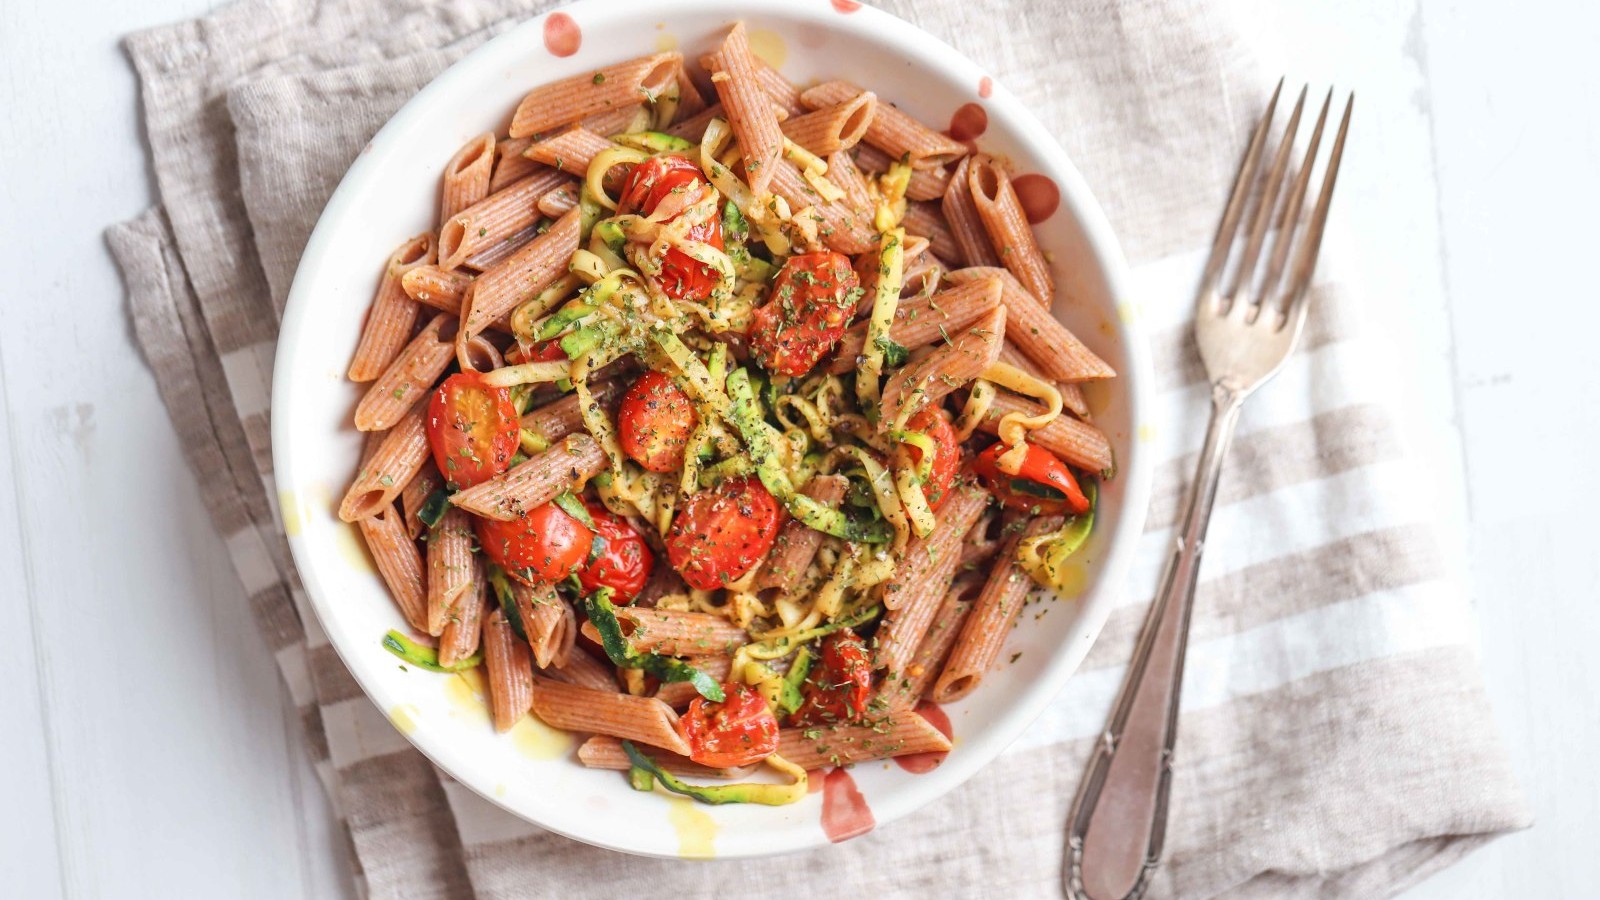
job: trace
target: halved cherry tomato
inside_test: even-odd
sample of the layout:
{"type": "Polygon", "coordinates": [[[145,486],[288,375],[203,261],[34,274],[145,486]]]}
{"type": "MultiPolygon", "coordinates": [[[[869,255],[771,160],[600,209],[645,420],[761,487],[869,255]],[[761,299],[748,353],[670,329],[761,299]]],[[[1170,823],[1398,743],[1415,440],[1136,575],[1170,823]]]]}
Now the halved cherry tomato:
{"type": "Polygon", "coordinates": [[[446,379],[432,396],[427,413],[427,432],[435,463],[445,479],[462,488],[473,486],[506,470],[518,446],[519,420],[508,389],[483,385],[481,373],[463,372],[446,379]]]}
{"type": "Polygon", "coordinates": [[[722,702],[707,701],[704,697],[695,697],[680,721],[679,728],[690,749],[690,758],[699,764],[720,768],[753,764],[776,752],[779,742],[779,726],[776,718],[759,692],[742,683],[723,683],[725,698],[722,702]]]}
{"type": "Polygon", "coordinates": [[[614,592],[613,603],[624,604],[632,602],[643,588],[654,570],[655,557],[642,535],[624,519],[612,513],[599,503],[586,500],[585,505],[593,519],[598,542],[591,550],[589,562],[578,570],[578,577],[586,595],[602,587],[611,587],[614,592]]]}
{"type": "Polygon", "coordinates": [[[586,562],[592,547],[593,533],[582,523],[553,504],[547,503],[531,510],[519,519],[505,522],[477,517],[475,524],[480,546],[488,559],[520,577],[550,583],[561,581],[586,562]]]}
{"type": "Polygon", "coordinates": [[[1008,508],[1048,515],[1069,513],[1080,514],[1089,511],[1090,503],[1069,468],[1051,452],[1035,444],[1028,444],[1026,456],[1017,474],[1013,475],[1000,470],[998,457],[1010,448],[1003,443],[996,443],[980,453],[972,465],[991,493],[1008,508]]]}
{"type": "MultiPolygon", "coordinates": [[[[928,407],[912,418],[907,425],[908,430],[925,434],[931,438],[936,445],[929,479],[923,486],[924,493],[931,507],[936,510],[940,508],[948,497],[961,459],[954,427],[948,414],[940,407],[928,407]]],[[[908,451],[913,463],[920,465],[922,461],[922,449],[914,445],[908,445],[908,451]]]]}
{"type": "Polygon", "coordinates": [[[669,561],[691,587],[706,590],[718,589],[742,576],[767,555],[776,538],[782,513],[779,503],[756,477],[725,478],[716,487],[698,493],[689,498],[675,518],[666,543],[669,561]]]}
{"type": "Polygon", "coordinates": [[[769,292],[767,304],[754,311],[749,347],[757,360],[768,372],[797,377],[804,376],[838,343],[854,313],[859,297],[859,281],[848,257],[832,250],[791,256],[776,277],[769,292]]]}
{"type": "Polygon", "coordinates": [[[795,721],[807,724],[829,724],[856,720],[865,713],[871,692],[872,672],[871,660],[864,641],[851,630],[846,628],[822,638],[818,665],[808,675],[803,689],[804,701],[794,715],[795,721]]]}
{"type": "MultiPolygon", "coordinates": [[[[624,214],[650,215],[671,195],[711,189],[698,166],[683,156],[657,156],[635,166],[626,181],[620,196],[618,210],[624,214]]],[[[673,299],[707,299],[720,281],[721,275],[715,268],[695,260],[679,250],[671,249],[666,252],[659,278],[661,289],[673,299]]],[[[709,244],[720,250],[724,245],[720,216],[713,215],[706,221],[695,225],[686,232],[689,239],[709,244]]],[[[698,195],[684,200],[699,199],[698,195]]]]}
{"type": "Polygon", "coordinates": [[[535,343],[522,354],[522,362],[540,362],[563,361],[570,358],[562,348],[558,339],[552,339],[535,343]]]}
{"type": "Polygon", "coordinates": [[[682,467],[687,442],[698,421],[688,396],[667,376],[652,369],[642,374],[627,391],[620,405],[618,421],[618,438],[623,452],[651,472],[673,473],[682,467]]]}

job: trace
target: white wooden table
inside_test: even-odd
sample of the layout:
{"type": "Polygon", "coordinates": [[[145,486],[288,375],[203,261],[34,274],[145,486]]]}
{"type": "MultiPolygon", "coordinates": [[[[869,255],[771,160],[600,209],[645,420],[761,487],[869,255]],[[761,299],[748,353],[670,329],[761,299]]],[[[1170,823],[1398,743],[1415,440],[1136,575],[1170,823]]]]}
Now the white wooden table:
{"type": "MultiPolygon", "coordinates": [[[[8,681],[0,693],[0,768],[8,785],[0,828],[0,894],[22,898],[178,897],[297,898],[348,896],[343,852],[301,747],[296,723],[135,345],[101,228],[142,211],[152,199],[135,115],[136,83],[116,40],[130,30],[205,12],[209,0],[82,1],[10,0],[0,10],[0,259],[10,274],[0,299],[0,620],[7,624],[8,681]]],[[[1413,439],[1431,471],[1482,622],[1484,670],[1497,713],[1540,820],[1533,830],[1500,841],[1408,893],[1408,898],[1593,897],[1600,881],[1600,653],[1600,564],[1594,520],[1600,505],[1600,353],[1587,263],[1596,253],[1592,210],[1600,203],[1600,12],[1575,0],[1508,8],[1491,0],[1282,4],[1241,0],[1251,21],[1279,46],[1290,77],[1354,84],[1359,96],[1352,140],[1364,164],[1346,168],[1335,218],[1347,226],[1341,246],[1389,277],[1370,314],[1405,363],[1396,387],[1413,439]]]]}

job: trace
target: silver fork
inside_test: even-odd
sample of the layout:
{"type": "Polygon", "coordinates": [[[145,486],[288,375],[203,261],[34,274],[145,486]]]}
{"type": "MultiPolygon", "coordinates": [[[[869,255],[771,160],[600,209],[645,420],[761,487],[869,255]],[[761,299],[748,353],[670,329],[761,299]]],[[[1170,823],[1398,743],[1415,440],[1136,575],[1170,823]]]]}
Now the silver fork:
{"type": "Polygon", "coordinates": [[[1199,288],[1196,309],[1196,339],[1211,385],[1212,415],[1179,530],[1124,682],[1069,814],[1063,881],[1067,896],[1076,900],[1117,900],[1142,896],[1160,859],[1164,843],[1185,651],[1202,551],[1224,458],[1245,400],[1281,369],[1299,341],[1306,320],[1308,288],[1316,262],[1353,107],[1353,94],[1347,101],[1314,208],[1306,216],[1302,209],[1332,100],[1332,90],[1324,101],[1297,173],[1290,175],[1290,161],[1307,94],[1302,89],[1267,171],[1261,172],[1264,150],[1282,86],[1280,81],[1251,140],[1223,215],[1199,288]],[[1219,288],[1241,225],[1247,218],[1251,224],[1224,290],[1219,288]],[[1255,271],[1270,237],[1272,249],[1263,273],[1255,271]]]}

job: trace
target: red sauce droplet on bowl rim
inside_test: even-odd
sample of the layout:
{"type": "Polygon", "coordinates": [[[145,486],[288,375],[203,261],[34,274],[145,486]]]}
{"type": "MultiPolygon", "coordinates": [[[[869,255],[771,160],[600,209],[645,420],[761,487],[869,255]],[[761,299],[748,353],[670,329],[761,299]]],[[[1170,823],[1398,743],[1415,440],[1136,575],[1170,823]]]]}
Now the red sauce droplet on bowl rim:
{"type": "Polygon", "coordinates": [[[970,102],[962,105],[952,115],[948,131],[949,136],[958,141],[969,142],[984,134],[988,124],[988,118],[984,107],[977,103],[970,102]]]}
{"type": "Polygon", "coordinates": [[[844,14],[854,13],[860,9],[862,4],[856,0],[832,0],[832,7],[838,12],[844,14]]]}
{"type": "Polygon", "coordinates": [[[991,77],[987,76],[981,76],[977,89],[978,97],[986,99],[992,95],[993,89],[993,81],[991,77]]]}
{"type": "MultiPolygon", "coordinates": [[[[948,751],[932,751],[897,757],[893,759],[902,769],[913,774],[926,774],[939,766],[948,755],[948,751]]],[[[948,738],[953,736],[953,726],[948,716],[938,704],[926,701],[917,704],[916,711],[938,730],[948,738]]]]}
{"type": "Polygon", "coordinates": [[[846,768],[833,768],[823,778],[823,807],[821,817],[822,828],[831,842],[838,843],[871,831],[875,826],[875,820],[864,798],[846,768]]]}
{"type": "Polygon", "coordinates": [[[543,40],[548,51],[553,55],[559,57],[567,57],[576,53],[580,48],[582,39],[581,31],[573,18],[568,14],[561,12],[554,12],[546,18],[543,29],[543,40]]]}
{"type": "Polygon", "coordinates": [[[1030,173],[1018,177],[1013,180],[1013,186],[1028,222],[1032,224],[1038,224],[1050,218],[1057,210],[1060,204],[1060,190],[1052,179],[1042,174],[1030,173]]]}

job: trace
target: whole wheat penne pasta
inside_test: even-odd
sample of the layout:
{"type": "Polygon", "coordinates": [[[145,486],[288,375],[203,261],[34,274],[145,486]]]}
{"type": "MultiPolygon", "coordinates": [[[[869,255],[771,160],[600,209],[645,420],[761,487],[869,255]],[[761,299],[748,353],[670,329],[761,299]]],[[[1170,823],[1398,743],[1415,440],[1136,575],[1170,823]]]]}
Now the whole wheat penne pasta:
{"type": "Polygon", "coordinates": [[[440,220],[443,221],[481,200],[489,194],[495,158],[496,143],[494,133],[485,133],[470,140],[454,155],[445,168],[441,198],[440,220]]]}
{"type": "MultiPolygon", "coordinates": [[[[904,160],[914,169],[931,169],[956,161],[968,153],[965,145],[934,130],[889,104],[880,102],[865,135],[865,140],[885,152],[891,159],[904,160]]],[[[802,92],[801,101],[804,106],[814,110],[842,103],[864,92],[862,88],[844,80],[836,80],[817,85],[802,92]]]]}
{"type": "Polygon", "coordinates": [[[576,208],[561,217],[544,233],[478,277],[462,306],[462,325],[458,331],[458,362],[463,362],[461,350],[466,341],[506,315],[521,302],[530,298],[564,274],[572,254],[578,247],[581,212],[576,208]]]}
{"type": "Polygon", "coordinates": [[[584,176],[593,158],[601,152],[615,146],[610,140],[579,125],[576,125],[532,143],[525,152],[525,156],[557,170],[580,178],[584,176]]]}
{"type": "Polygon", "coordinates": [[[807,214],[814,217],[818,236],[829,248],[848,255],[854,255],[868,251],[878,246],[870,212],[854,209],[843,201],[826,201],[804,178],[796,167],[786,160],[779,159],[776,164],[768,167],[771,191],[788,202],[795,219],[807,214]]]}
{"type": "Polygon", "coordinates": [[[914,539],[894,577],[885,586],[883,595],[886,607],[893,596],[896,602],[886,612],[877,634],[875,666],[888,670],[890,678],[904,673],[952,581],[960,556],[960,541],[985,510],[989,497],[987,492],[964,486],[956,490],[938,514],[936,530],[925,539],[914,539]]]}
{"type": "MultiPolygon", "coordinates": [[[[905,195],[908,200],[919,201],[940,200],[952,178],[952,170],[945,165],[935,168],[913,169],[907,186],[905,195]]],[[[862,143],[855,148],[856,162],[861,170],[874,173],[885,173],[894,160],[884,151],[870,144],[862,143]]]]}
{"type": "MultiPolygon", "coordinates": [[[[700,694],[690,682],[666,682],[659,686],[654,696],[676,710],[682,711],[700,694]]],[[[696,657],[685,660],[688,664],[704,672],[720,683],[727,681],[731,669],[732,657],[727,655],[696,657]]]]}
{"type": "Polygon", "coordinates": [[[419,306],[402,289],[402,279],[408,270],[434,262],[434,242],[431,234],[422,234],[407,240],[388,259],[380,284],[367,314],[366,321],[347,376],[357,382],[371,381],[381,374],[409,340],[420,312],[419,306]]]}
{"type": "Polygon", "coordinates": [[[902,223],[908,234],[921,236],[927,239],[933,252],[943,258],[958,259],[964,257],[964,252],[947,222],[941,206],[930,201],[909,201],[902,223]]]}
{"type": "Polygon", "coordinates": [[[664,130],[668,134],[685,139],[698,144],[703,137],[711,121],[716,118],[727,118],[721,103],[714,103],[697,113],[682,119],[664,130]]]}
{"type": "Polygon", "coordinates": [[[372,459],[388,434],[386,430],[380,431],[367,432],[364,438],[357,472],[364,470],[372,459]]]}
{"type": "Polygon", "coordinates": [[[405,412],[425,397],[454,356],[455,318],[441,313],[433,318],[429,323],[395,358],[389,367],[372,384],[356,408],[353,420],[358,431],[384,431],[396,424],[405,412]]]}
{"type": "MultiPolygon", "coordinates": [[[[708,613],[673,610],[642,609],[630,606],[617,608],[616,617],[629,643],[635,650],[670,656],[706,656],[733,652],[739,646],[748,642],[749,636],[745,629],[719,615],[708,613]]],[[[584,634],[597,641],[600,635],[591,622],[581,626],[584,634]]]]}
{"type": "Polygon", "coordinates": [[[409,269],[402,278],[402,288],[408,296],[417,302],[452,315],[458,315],[463,297],[475,278],[470,273],[445,269],[436,265],[425,265],[409,269]]]}
{"type": "Polygon", "coordinates": [[[376,514],[395,499],[421,468],[430,453],[422,409],[414,407],[387,433],[370,460],[359,472],[356,479],[341,502],[339,516],[343,521],[353,522],[376,514]]]}
{"type": "Polygon", "coordinates": [[[634,696],[558,682],[545,677],[534,677],[532,711],[549,725],[560,729],[606,735],[659,747],[683,756],[689,755],[689,747],[677,730],[678,716],[670,707],[655,698],[634,696]]]}
{"type": "Polygon", "coordinates": [[[579,192],[575,184],[567,184],[553,189],[540,198],[537,205],[542,215],[552,218],[558,218],[578,205],[580,199],[579,192]]]}
{"type": "Polygon", "coordinates": [[[680,63],[676,73],[675,80],[678,90],[677,107],[674,113],[674,120],[680,121],[698,114],[707,108],[708,102],[690,75],[686,63],[680,63]]]}
{"type": "Polygon", "coordinates": [[[828,156],[826,161],[828,166],[827,177],[844,192],[847,204],[853,209],[864,215],[869,213],[873,206],[865,178],[848,151],[838,151],[828,156]]]}
{"type": "MultiPolygon", "coordinates": [[[[573,393],[531,410],[521,418],[521,426],[548,442],[554,442],[583,429],[583,423],[580,399],[577,394],[573,393]]],[[[621,395],[623,386],[616,378],[590,386],[593,402],[608,410],[612,401],[621,395]]]]}
{"type": "Polygon", "coordinates": [[[966,330],[958,333],[952,342],[937,347],[929,354],[900,368],[884,385],[880,430],[886,430],[897,423],[902,423],[928,405],[937,403],[945,396],[978,376],[997,359],[1006,331],[1006,309],[997,305],[966,330]]]}
{"type": "MultiPolygon", "coordinates": [[[[785,523],[765,561],[755,583],[758,590],[783,589],[794,586],[812,563],[824,535],[795,518],[785,523]]],[[[806,483],[801,492],[807,496],[832,509],[837,509],[842,501],[848,488],[848,480],[841,475],[817,475],[806,483]]]]}
{"type": "Polygon", "coordinates": [[[407,533],[400,512],[390,503],[382,507],[372,515],[359,520],[358,526],[379,573],[409,626],[419,632],[424,632],[427,626],[423,559],[415,544],[407,533]]]}
{"type": "Polygon", "coordinates": [[[439,640],[438,661],[441,666],[449,667],[473,655],[480,646],[483,618],[487,613],[489,605],[487,582],[480,565],[474,565],[473,570],[473,581],[469,589],[459,595],[446,614],[446,618],[439,640]]]}
{"type": "Polygon", "coordinates": [[[600,136],[609,138],[620,134],[640,131],[649,128],[652,122],[652,104],[634,104],[617,108],[585,118],[578,123],[587,130],[600,136]]]}
{"type": "MultiPolygon", "coordinates": [[[[540,233],[541,219],[536,219],[533,223],[505,237],[494,244],[482,247],[464,260],[463,267],[467,269],[482,271],[505,259],[535,238],[540,233]]],[[[539,203],[535,202],[534,206],[537,211],[539,203]]]]}
{"type": "Polygon", "coordinates": [[[894,676],[887,677],[879,692],[891,709],[907,709],[914,708],[940,673],[948,656],[973,608],[972,596],[982,580],[976,573],[968,573],[957,578],[946,592],[935,613],[931,623],[904,671],[894,676]]]}
{"type": "Polygon", "coordinates": [[[778,108],[790,116],[802,114],[806,109],[801,100],[801,90],[786,77],[758,57],[752,56],[753,72],[755,79],[761,88],[778,108]]]}
{"type": "Polygon", "coordinates": [[[875,113],[877,105],[876,95],[869,91],[865,91],[843,102],[819,108],[809,113],[788,119],[781,126],[784,135],[813,154],[824,156],[851,148],[861,141],[875,113]]]}
{"type": "Polygon", "coordinates": [[[481,517],[512,522],[566,490],[577,492],[587,481],[606,467],[606,457],[598,443],[586,433],[573,433],[543,452],[492,478],[452,495],[451,503],[481,517]]]}
{"type": "Polygon", "coordinates": [[[608,662],[602,662],[580,648],[573,648],[562,666],[542,667],[537,674],[565,683],[605,691],[615,691],[618,687],[615,668],[608,662]]]}
{"type": "Polygon", "coordinates": [[[688,595],[689,589],[680,576],[670,565],[657,565],[636,599],[634,604],[644,607],[654,607],[661,598],[674,594],[688,595]]]}
{"type": "Polygon", "coordinates": [[[516,634],[500,609],[492,609],[484,622],[482,640],[486,678],[488,686],[491,713],[496,731],[503,733],[510,730],[531,708],[532,696],[532,668],[528,646],[516,634]]]}
{"type": "Polygon", "coordinates": [[[630,60],[540,86],[527,94],[516,109],[508,132],[511,138],[526,137],[590,117],[638,105],[641,101],[659,96],[675,83],[683,59],[676,53],[662,53],[630,60]]]}
{"type": "MultiPolygon", "coordinates": [[[[503,358],[495,344],[480,334],[467,339],[464,349],[465,355],[468,361],[468,368],[478,371],[490,371],[503,366],[504,362],[503,358]]],[[[458,353],[463,348],[458,347],[458,353]]]]}
{"type": "Polygon", "coordinates": [[[415,540],[427,527],[419,517],[420,510],[428,498],[444,484],[433,462],[430,458],[418,472],[406,485],[401,494],[401,506],[408,535],[415,540]]]}
{"type": "Polygon", "coordinates": [[[541,582],[527,583],[513,580],[511,587],[515,605],[536,664],[542,669],[564,667],[572,654],[578,629],[572,608],[555,590],[553,586],[541,582]]]}
{"type": "Polygon", "coordinates": [[[971,159],[966,176],[971,198],[993,246],[1004,267],[1012,272],[1026,289],[1048,310],[1053,303],[1055,290],[1050,270],[1005,169],[988,154],[979,154],[971,159]]]}
{"type": "Polygon", "coordinates": [[[991,527],[999,514],[992,509],[985,512],[967,533],[962,542],[957,568],[958,572],[965,572],[979,566],[991,558],[997,553],[1002,542],[1001,537],[990,537],[991,527]]]}
{"type": "MultiPolygon", "coordinates": [[[[1107,473],[1114,470],[1114,457],[1111,445],[1105,434],[1093,425],[1063,414],[1042,428],[1029,431],[1027,440],[1052,452],[1071,465],[1093,473],[1107,473]]],[[[978,430],[997,435],[1001,417],[1013,412],[1028,416],[1038,415],[1044,410],[1036,403],[999,389],[990,408],[978,423],[978,430]]]]}
{"type": "MultiPolygon", "coordinates": [[[[936,291],[949,266],[929,249],[907,262],[903,276],[902,297],[923,296],[936,291]]],[[[908,238],[908,247],[912,243],[908,238]]]]}
{"type": "Polygon", "coordinates": [[[1019,531],[1004,542],[996,565],[992,568],[948,659],[934,684],[932,699],[941,703],[959,700],[971,692],[994,663],[1033,584],[1031,579],[1016,562],[1017,548],[1024,539],[1046,534],[1060,528],[1065,520],[1060,516],[1046,516],[1032,519],[1019,531]]]}
{"type": "Polygon", "coordinates": [[[474,589],[475,565],[471,516],[459,509],[452,507],[447,509],[436,527],[430,529],[427,544],[427,633],[440,636],[451,613],[464,594],[474,589]]]}
{"type": "Polygon", "coordinates": [[[490,193],[497,192],[540,169],[540,165],[522,155],[532,141],[530,137],[501,139],[496,145],[496,159],[490,182],[490,193]]]}
{"type": "Polygon", "coordinates": [[[1008,309],[1008,339],[1030,358],[1047,379],[1071,383],[1115,377],[1117,372],[1089,348],[1051,314],[1048,307],[1029,291],[1011,272],[995,267],[969,267],[948,273],[948,279],[957,283],[983,277],[1000,277],[1002,281],[1002,301],[1008,309]]]}
{"type": "MultiPolygon", "coordinates": [[[[952,339],[998,308],[1000,303],[1000,287],[997,281],[983,282],[972,281],[928,297],[907,298],[897,306],[889,334],[890,339],[911,351],[942,339],[952,339]]],[[[865,322],[847,329],[829,365],[829,371],[838,374],[848,373],[856,367],[865,346],[867,329],[865,322]]]]}
{"type": "MultiPolygon", "coordinates": [[[[1053,384],[1061,396],[1064,407],[1080,418],[1088,420],[1089,414],[1086,397],[1080,383],[1055,382],[1010,340],[1008,335],[1008,339],[1002,348],[998,361],[1015,367],[1031,376],[1053,384]]],[[[1007,325],[1011,333],[1015,332],[1016,326],[1007,325]]]]}
{"type": "MultiPolygon", "coordinates": [[[[756,766],[745,766],[734,768],[716,768],[705,766],[681,756],[652,748],[645,753],[658,766],[671,774],[695,778],[735,779],[748,776],[756,770],[756,766]]],[[[582,764],[590,768],[626,771],[633,766],[619,739],[596,734],[578,747],[578,758],[582,764]]]]}
{"type": "Polygon", "coordinates": [[[444,269],[458,269],[471,257],[506,240],[521,231],[535,225],[539,217],[536,202],[546,192],[571,180],[571,176],[552,168],[543,168],[445,219],[439,231],[439,262],[444,269]]]}
{"type": "Polygon", "coordinates": [[[901,710],[885,715],[881,720],[866,724],[781,728],[778,752],[784,759],[807,770],[812,770],[926,752],[948,752],[952,747],[951,741],[921,715],[911,710],[901,710]]]}
{"type": "Polygon", "coordinates": [[[1001,266],[1000,258],[978,212],[970,186],[970,159],[964,159],[955,166],[950,182],[940,203],[945,222],[960,252],[948,257],[969,266],[1001,266]]]}
{"type": "Polygon", "coordinates": [[[757,63],[750,51],[744,24],[740,22],[735,25],[721,45],[708,59],[711,79],[741,150],[746,179],[752,192],[758,197],[767,191],[783,152],[783,136],[769,96],[762,86],[756,70],[757,63]]]}

